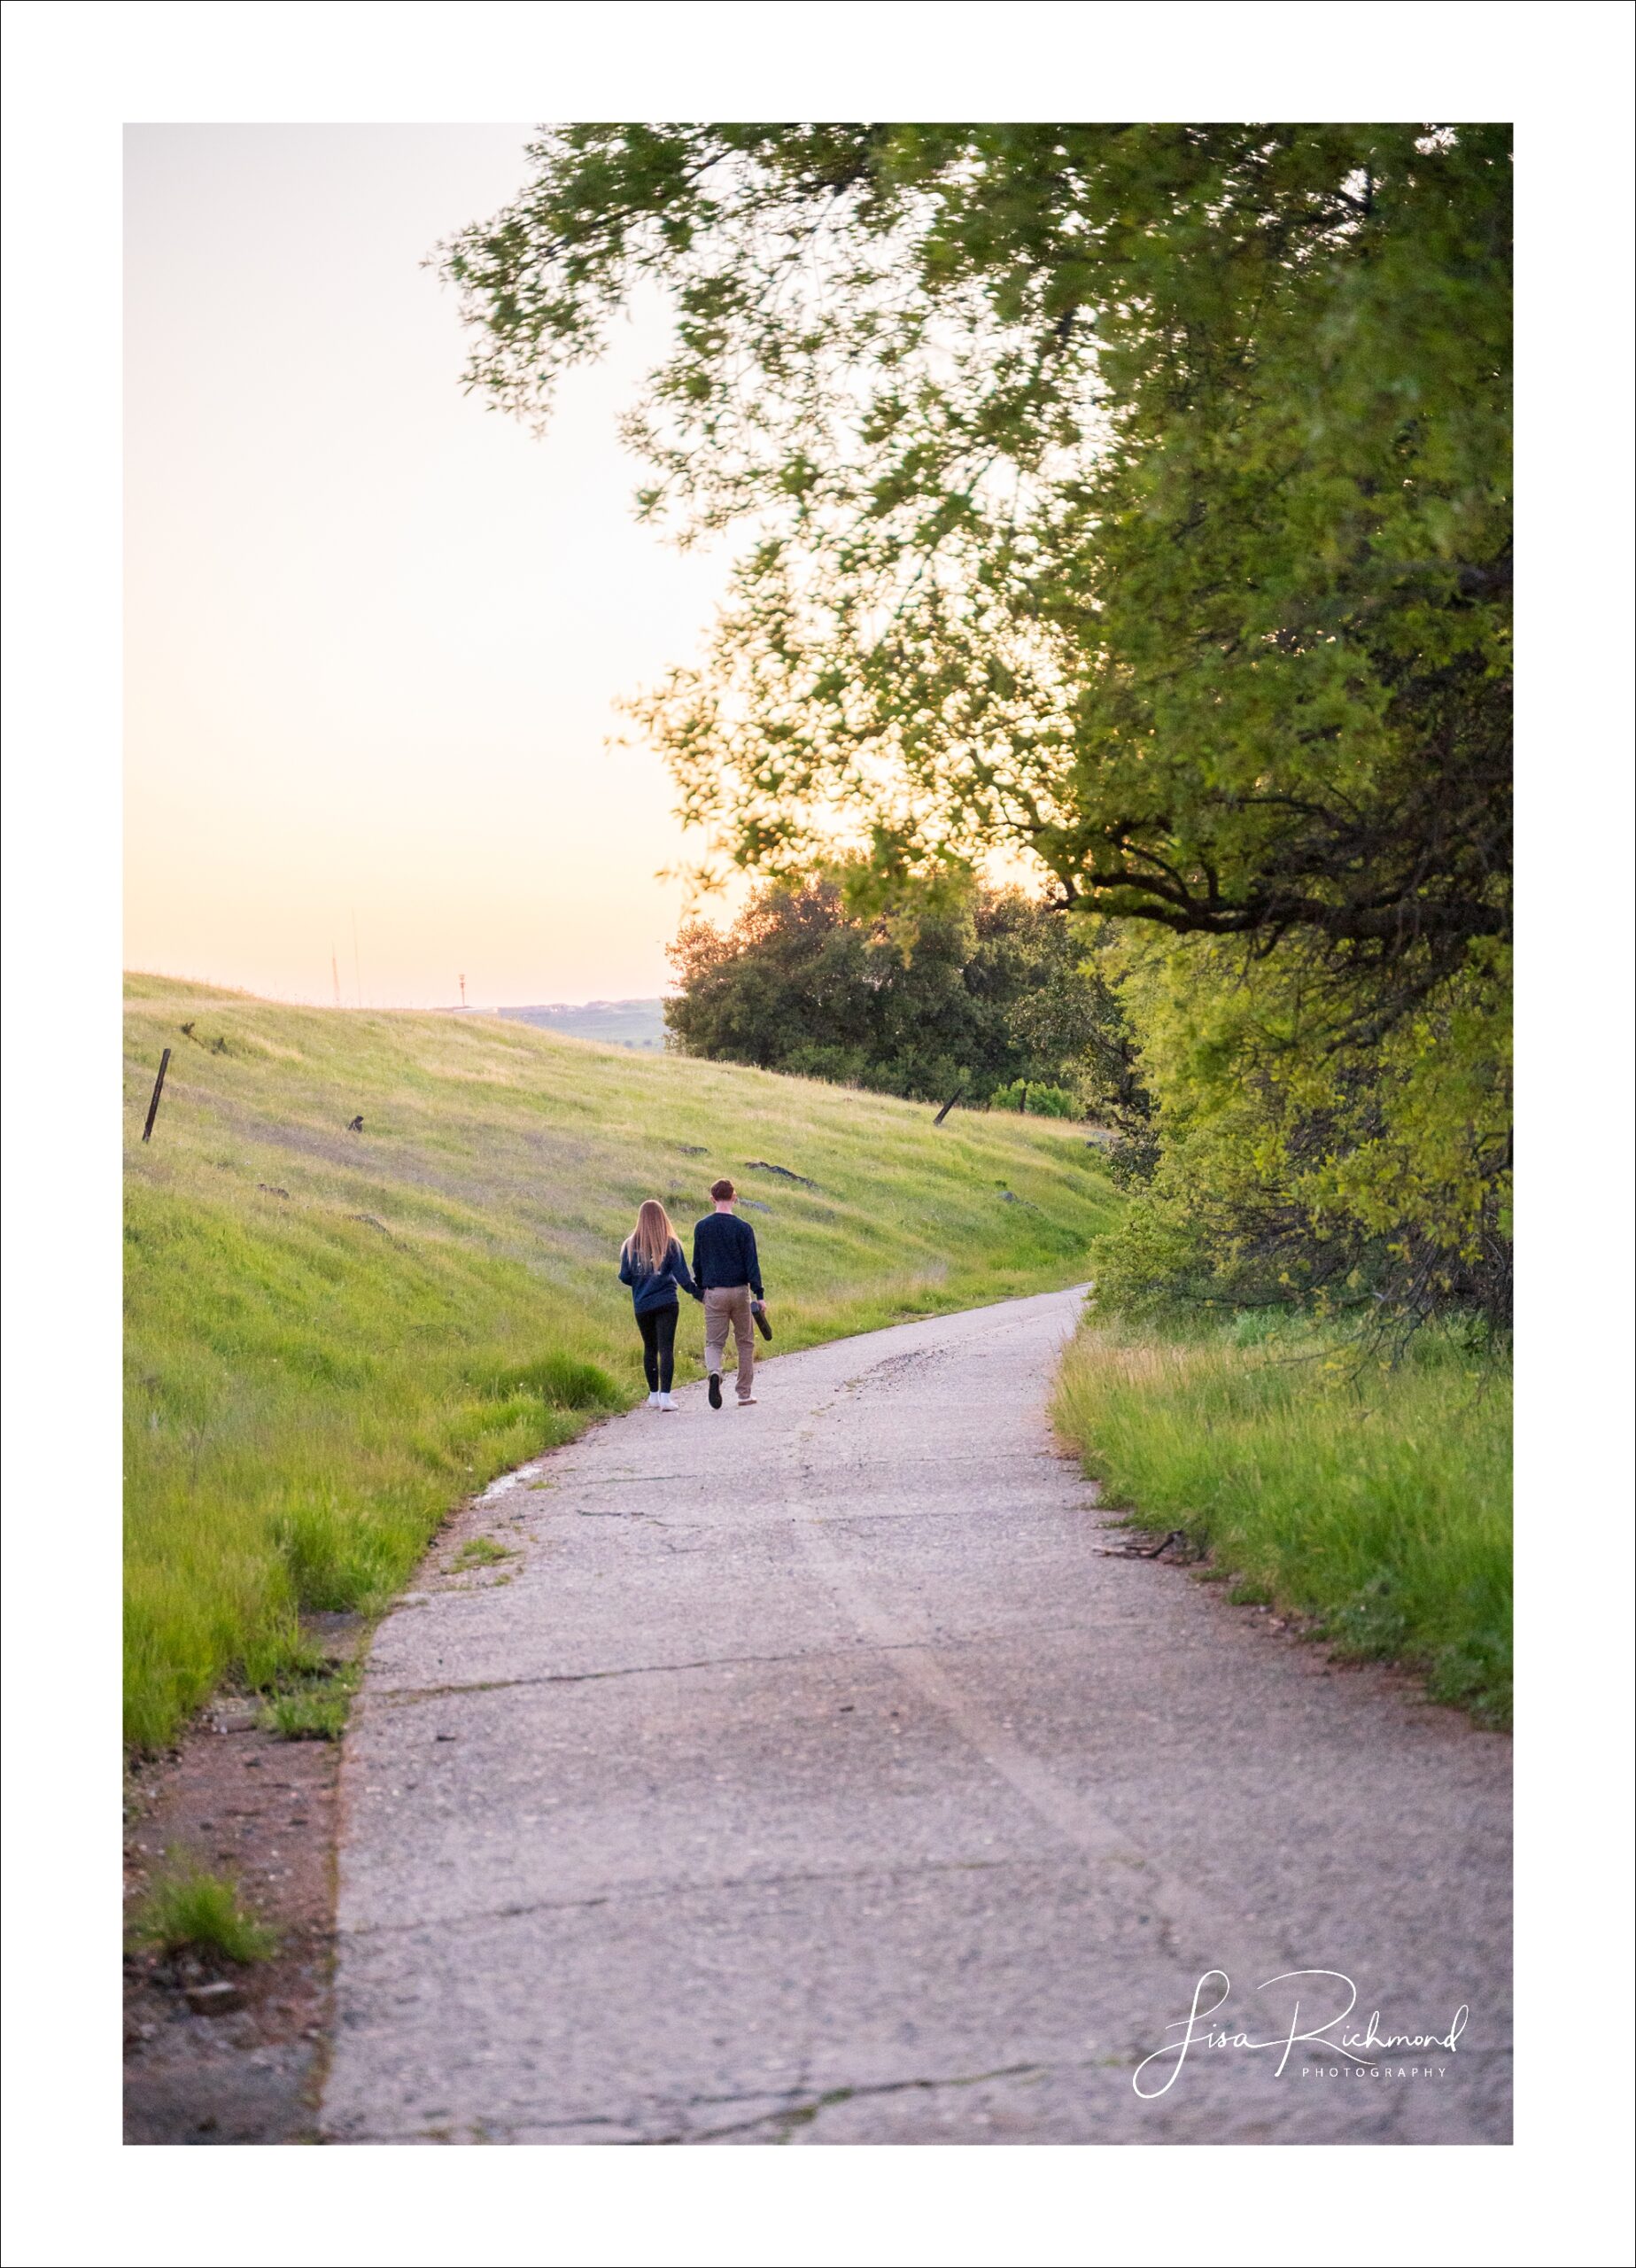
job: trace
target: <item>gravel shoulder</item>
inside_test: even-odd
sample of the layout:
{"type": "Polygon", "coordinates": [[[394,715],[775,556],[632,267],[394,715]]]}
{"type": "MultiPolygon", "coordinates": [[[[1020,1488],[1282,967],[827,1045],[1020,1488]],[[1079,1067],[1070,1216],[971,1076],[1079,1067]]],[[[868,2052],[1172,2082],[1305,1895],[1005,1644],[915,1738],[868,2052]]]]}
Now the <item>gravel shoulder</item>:
{"type": "Polygon", "coordinates": [[[712,1413],[694,1386],[673,1418],[637,1410],[494,1485],[472,1523],[506,1554],[474,1578],[434,1574],[381,1625],[344,1751],[333,2047],[320,2122],[327,2140],[353,2143],[1502,2142],[1509,2139],[1509,1747],[1386,1673],[1344,1668],[1163,1563],[1112,1557],[1093,1490],[1049,1435],[1044,1394],[1078,1295],[1057,1293],[843,1340],[764,1364],[755,1409],[712,1413]],[[1180,2068],[1155,2063],[1213,1969],[1231,1979],[1219,2017],[1257,2041],[1325,2023],[1357,1992],[1351,2023],[1291,2049],[1195,2043],[1180,2068]],[[1456,2036],[1455,2048],[1337,2049],[1378,2010],[1375,2038],[1456,2036]]]}

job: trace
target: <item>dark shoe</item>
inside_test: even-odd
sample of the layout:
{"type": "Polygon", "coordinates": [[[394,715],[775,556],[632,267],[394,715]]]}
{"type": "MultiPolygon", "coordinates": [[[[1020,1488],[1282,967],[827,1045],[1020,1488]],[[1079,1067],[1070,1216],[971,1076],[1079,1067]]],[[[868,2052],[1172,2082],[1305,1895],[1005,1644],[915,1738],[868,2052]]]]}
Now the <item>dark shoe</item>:
{"type": "Polygon", "coordinates": [[[724,1405],[721,1386],[721,1379],[719,1373],[713,1372],[709,1374],[708,1392],[709,1405],[713,1410],[718,1410],[724,1405]]]}

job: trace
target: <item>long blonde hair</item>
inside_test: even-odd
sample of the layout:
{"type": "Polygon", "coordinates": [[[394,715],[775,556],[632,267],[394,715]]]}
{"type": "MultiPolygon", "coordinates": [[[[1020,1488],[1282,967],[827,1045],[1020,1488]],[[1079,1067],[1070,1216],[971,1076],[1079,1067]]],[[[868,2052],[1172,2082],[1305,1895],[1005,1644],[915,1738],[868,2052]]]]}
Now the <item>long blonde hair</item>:
{"type": "Polygon", "coordinates": [[[641,1259],[651,1270],[662,1265],[675,1239],[671,1223],[663,1205],[656,1200],[647,1200],[640,1207],[635,1228],[626,1242],[625,1252],[641,1259]]]}

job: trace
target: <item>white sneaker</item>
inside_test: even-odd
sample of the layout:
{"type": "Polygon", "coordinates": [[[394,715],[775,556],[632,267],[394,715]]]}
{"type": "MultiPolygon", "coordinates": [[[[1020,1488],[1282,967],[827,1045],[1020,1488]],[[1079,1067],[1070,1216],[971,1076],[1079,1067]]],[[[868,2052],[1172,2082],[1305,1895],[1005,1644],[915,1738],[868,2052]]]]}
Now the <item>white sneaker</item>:
{"type": "Polygon", "coordinates": [[[650,1392],[647,1398],[647,1406],[650,1408],[658,1408],[662,1406],[663,1398],[656,1392],[650,1392]]]}
{"type": "Polygon", "coordinates": [[[675,1411],[678,1406],[673,1396],[667,1393],[658,1396],[658,1407],[663,1411],[675,1411]]]}

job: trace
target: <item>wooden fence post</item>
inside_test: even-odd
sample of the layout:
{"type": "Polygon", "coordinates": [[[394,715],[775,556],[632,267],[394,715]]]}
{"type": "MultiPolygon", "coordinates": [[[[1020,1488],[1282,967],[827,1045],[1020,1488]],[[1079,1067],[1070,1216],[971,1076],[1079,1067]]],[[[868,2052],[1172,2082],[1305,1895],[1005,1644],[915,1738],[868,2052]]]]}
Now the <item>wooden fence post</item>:
{"type": "Polygon", "coordinates": [[[172,1052],[167,1045],[163,1051],[148,1111],[142,1138],[144,1144],[149,1141],[155,1121],[172,1052]]]}

